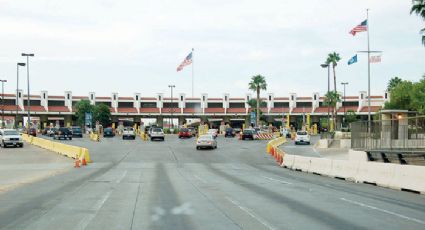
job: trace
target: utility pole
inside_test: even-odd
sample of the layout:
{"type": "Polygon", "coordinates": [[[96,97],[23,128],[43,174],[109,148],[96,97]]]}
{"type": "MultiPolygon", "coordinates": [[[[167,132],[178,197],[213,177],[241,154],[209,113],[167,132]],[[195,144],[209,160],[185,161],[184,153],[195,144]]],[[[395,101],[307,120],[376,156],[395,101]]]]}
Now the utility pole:
{"type": "Polygon", "coordinates": [[[4,109],[5,105],[4,100],[5,102],[4,97],[4,83],[8,82],[6,81],[8,80],[0,80],[0,81],[2,84],[2,122],[1,127],[3,128],[5,127],[4,114],[4,109]]]}
{"type": "Polygon", "coordinates": [[[346,110],[345,106],[346,100],[346,85],[350,84],[347,82],[341,82],[341,83],[343,86],[344,90],[343,97],[344,97],[343,101],[344,115],[343,124],[345,123],[346,115],[346,110]]]}
{"type": "Polygon", "coordinates": [[[29,57],[34,57],[34,54],[32,53],[27,53],[29,54],[23,53],[20,55],[23,56],[27,58],[27,64],[26,62],[27,70],[27,91],[28,89],[27,96],[27,110],[28,114],[27,129],[30,128],[31,121],[30,112],[30,91],[29,74],[29,57]]]}
{"type": "Polygon", "coordinates": [[[170,122],[171,124],[171,128],[174,129],[173,120],[173,109],[174,111],[173,104],[173,88],[175,88],[175,85],[168,85],[168,86],[171,90],[171,122],[170,122]]]}
{"type": "Polygon", "coordinates": [[[19,88],[19,66],[26,66],[26,64],[24,63],[17,63],[17,76],[16,93],[16,107],[15,124],[15,128],[19,127],[18,126],[18,116],[19,100],[18,94],[19,88]]]}

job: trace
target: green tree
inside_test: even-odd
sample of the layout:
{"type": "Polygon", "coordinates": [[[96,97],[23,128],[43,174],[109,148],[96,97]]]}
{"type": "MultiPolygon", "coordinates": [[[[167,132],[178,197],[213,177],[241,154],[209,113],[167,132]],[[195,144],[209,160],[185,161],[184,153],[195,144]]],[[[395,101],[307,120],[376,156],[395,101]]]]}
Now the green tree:
{"type": "Polygon", "coordinates": [[[332,115],[333,120],[334,128],[336,127],[336,117],[337,113],[336,110],[336,106],[338,102],[341,102],[341,96],[335,91],[328,91],[330,92],[326,93],[324,103],[327,107],[328,106],[332,107],[333,112],[332,115]]]}
{"type": "Polygon", "coordinates": [[[99,121],[102,126],[107,127],[111,122],[111,114],[110,110],[108,106],[104,104],[99,104],[95,106],[93,112],[93,118],[95,121],[99,121]]]}
{"type": "Polygon", "coordinates": [[[264,76],[260,75],[256,75],[251,77],[251,82],[249,82],[249,89],[255,92],[256,92],[257,97],[256,100],[257,100],[256,107],[256,121],[257,125],[259,125],[260,115],[260,94],[261,90],[266,90],[267,88],[267,84],[264,76]]]}
{"type": "MultiPolygon", "coordinates": [[[[414,13],[419,16],[424,20],[425,20],[425,0],[412,0],[413,5],[411,9],[410,14],[412,14],[414,13]]],[[[422,43],[425,47],[425,28],[423,28],[420,32],[422,35],[422,43]]]]}
{"type": "Polygon", "coordinates": [[[77,121],[78,125],[83,126],[85,125],[85,113],[92,113],[94,108],[94,106],[90,104],[90,101],[88,100],[81,100],[75,104],[76,113],[77,121]]]}
{"type": "Polygon", "coordinates": [[[400,83],[403,81],[400,77],[399,79],[397,76],[389,80],[387,87],[387,90],[390,91],[394,88],[400,83]]]}
{"type": "Polygon", "coordinates": [[[411,95],[411,106],[412,108],[420,113],[425,114],[425,75],[421,80],[413,85],[413,89],[411,95]]]}
{"type": "Polygon", "coordinates": [[[388,109],[394,109],[411,110],[415,110],[413,106],[412,105],[412,95],[415,95],[414,91],[413,93],[414,88],[414,84],[412,82],[408,81],[403,81],[396,86],[396,87],[391,90],[390,101],[385,104],[385,108],[388,109]]]}
{"type": "Polygon", "coordinates": [[[357,121],[357,114],[352,110],[348,110],[346,113],[345,120],[347,123],[351,123],[357,121]]]}
{"type": "Polygon", "coordinates": [[[337,91],[336,84],[336,68],[337,64],[341,59],[338,53],[334,52],[329,54],[328,55],[328,56],[325,63],[329,65],[332,65],[333,70],[334,82],[334,89],[335,93],[337,91]]]}

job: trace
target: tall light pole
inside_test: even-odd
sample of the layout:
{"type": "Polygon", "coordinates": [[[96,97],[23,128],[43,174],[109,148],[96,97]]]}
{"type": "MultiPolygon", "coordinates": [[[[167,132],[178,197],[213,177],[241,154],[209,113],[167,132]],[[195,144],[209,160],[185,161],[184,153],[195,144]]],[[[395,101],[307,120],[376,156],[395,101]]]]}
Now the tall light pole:
{"type": "MultiPolygon", "coordinates": [[[[329,94],[330,90],[330,65],[325,63],[326,64],[321,64],[322,69],[323,68],[327,68],[328,72],[328,81],[327,90],[327,94],[329,94]]],[[[327,122],[328,127],[327,128],[329,133],[330,129],[329,131],[330,125],[330,105],[328,102],[328,109],[327,118],[328,122],[327,122]]]]}
{"type": "Polygon", "coordinates": [[[0,81],[2,84],[2,122],[1,126],[3,129],[5,125],[4,118],[4,105],[5,107],[4,98],[4,83],[8,82],[6,81],[8,80],[0,80],[0,81]]]}
{"type": "Polygon", "coordinates": [[[17,76],[16,93],[16,107],[15,124],[15,128],[19,127],[18,126],[18,116],[19,100],[18,94],[19,88],[19,66],[24,66],[27,64],[23,63],[17,63],[17,76]]]}
{"type": "Polygon", "coordinates": [[[27,107],[28,115],[27,128],[29,128],[31,122],[30,111],[30,91],[29,74],[29,57],[34,57],[34,54],[32,53],[22,53],[21,56],[23,56],[27,58],[27,64],[26,62],[27,68],[27,91],[28,89],[27,96],[27,107]]]}
{"type": "Polygon", "coordinates": [[[168,86],[171,90],[171,128],[174,129],[173,120],[173,109],[174,111],[173,106],[173,88],[175,88],[175,85],[168,85],[168,86]]]}
{"type": "MultiPolygon", "coordinates": [[[[343,100],[343,104],[345,104],[346,96],[346,85],[350,84],[347,82],[341,82],[341,85],[343,85],[344,91],[343,95],[344,99],[343,100]]],[[[343,121],[345,124],[346,114],[346,110],[345,105],[343,105],[344,111],[344,117],[343,121]]]]}

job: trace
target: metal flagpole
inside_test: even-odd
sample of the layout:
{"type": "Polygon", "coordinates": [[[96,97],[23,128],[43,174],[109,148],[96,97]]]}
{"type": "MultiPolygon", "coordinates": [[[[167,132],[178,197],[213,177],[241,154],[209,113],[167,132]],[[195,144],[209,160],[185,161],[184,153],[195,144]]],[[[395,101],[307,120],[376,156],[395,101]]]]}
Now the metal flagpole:
{"type": "Polygon", "coordinates": [[[368,133],[370,138],[371,130],[371,102],[370,77],[370,46],[369,29],[370,29],[369,24],[369,20],[368,15],[369,9],[367,9],[367,36],[368,56],[368,133]]]}
{"type": "Polygon", "coordinates": [[[192,99],[194,96],[194,48],[192,48],[192,99]]]}

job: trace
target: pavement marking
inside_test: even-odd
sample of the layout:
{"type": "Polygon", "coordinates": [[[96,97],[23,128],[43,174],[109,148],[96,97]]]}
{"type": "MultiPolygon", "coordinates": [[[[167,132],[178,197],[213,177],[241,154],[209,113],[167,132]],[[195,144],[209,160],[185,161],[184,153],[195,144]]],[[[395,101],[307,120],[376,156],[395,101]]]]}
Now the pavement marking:
{"type": "Polygon", "coordinates": [[[194,214],[194,210],[192,208],[190,203],[185,203],[180,206],[174,207],[171,211],[172,214],[177,215],[192,215],[194,214]]]}
{"type": "Polygon", "coordinates": [[[233,200],[230,198],[226,196],[226,199],[236,206],[240,208],[241,210],[245,212],[250,216],[262,224],[266,227],[271,230],[275,230],[276,228],[270,224],[265,220],[257,215],[252,211],[247,208],[240,205],[239,204],[238,202],[233,200]]]}
{"type": "Polygon", "coordinates": [[[119,183],[123,180],[121,179],[125,179],[124,178],[127,174],[127,170],[126,169],[120,177],[118,177],[120,178],[115,181],[117,183],[119,183]]]}
{"type": "Polygon", "coordinates": [[[425,222],[414,218],[409,217],[390,211],[376,207],[372,206],[359,202],[343,198],[340,198],[340,200],[363,207],[378,211],[391,215],[396,216],[403,219],[425,225],[425,222]]]}
{"type": "Polygon", "coordinates": [[[200,181],[205,184],[207,184],[207,181],[203,179],[197,175],[195,173],[194,177],[200,181]]]}
{"type": "Polygon", "coordinates": [[[80,223],[78,225],[77,229],[85,229],[88,225],[93,219],[97,214],[97,213],[104,204],[109,197],[111,195],[112,191],[109,191],[103,195],[93,206],[90,210],[95,211],[95,213],[91,213],[84,216],[84,218],[82,218],[80,223]]]}
{"type": "Polygon", "coordinates": [[[279,182],[285,184],[292,184],[292,183],[285,181],[277,179],[272,178],[270,177],[262,176],[263,178],[273,181],[279,182]]]}

